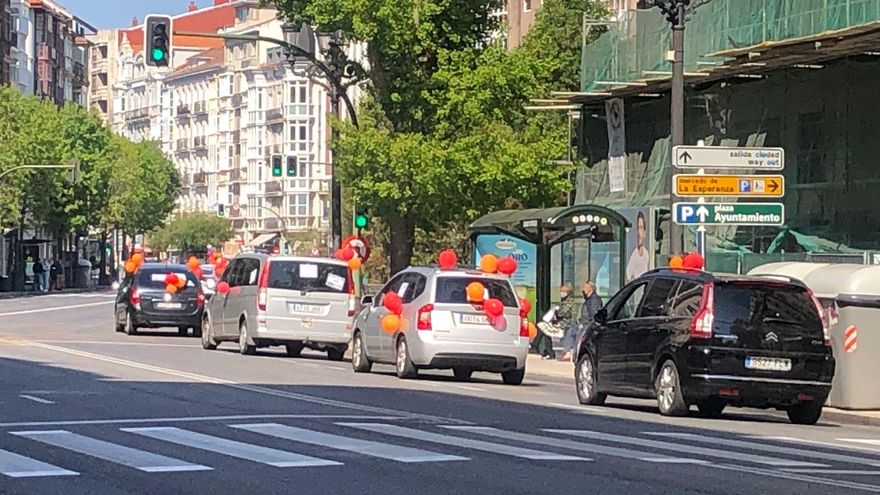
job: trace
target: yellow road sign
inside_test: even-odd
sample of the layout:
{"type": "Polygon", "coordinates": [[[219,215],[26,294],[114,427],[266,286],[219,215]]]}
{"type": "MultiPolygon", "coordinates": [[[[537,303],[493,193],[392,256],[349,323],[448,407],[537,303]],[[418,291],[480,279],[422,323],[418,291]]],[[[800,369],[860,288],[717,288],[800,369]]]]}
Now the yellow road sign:
{"type": "Polygon", "coordinates": [[[676,195],[682,197],[698,197],[702,196],[719,197],[756,197],[779,198],[784,196],[784,177],[780,175],[716,175],[676,174],[675,180],[676,195]]]}

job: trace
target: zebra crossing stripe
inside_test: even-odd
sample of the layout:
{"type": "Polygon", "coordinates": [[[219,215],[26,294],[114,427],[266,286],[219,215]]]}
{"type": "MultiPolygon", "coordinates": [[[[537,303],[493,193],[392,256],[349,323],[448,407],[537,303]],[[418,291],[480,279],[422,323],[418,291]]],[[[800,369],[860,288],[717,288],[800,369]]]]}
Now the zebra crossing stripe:
{"type": "Polygon", "coordinates": [[[494,443],[460,437],[445,435],[388,424],[368,423],[336,423],[340,425],[368,431],[435,443],[477,450],[535,460],[580,461],[592,461],[592,459],[526,448],[494,443]]]}
{"type": "Polygon", "coordinates": [[[4,450],[0,450],[0,474],[14,478],[54,476],[74,476],[80,474],[74,471],[71,471],[40,461],[11,452],[4,450]]]}
{"type": "Polygon", "coordinates": [[[155,439],[194,448],[252,461],[277,467],[308,467],[341,465],[341,463],[294,453],[203,434],[174,427],[151,427],[147,428],[123,428],[122,431],[133,433],[155,439]]]}
{"type": "Polygon", "coordinates": [[[371,441],[319,432],[275,423],[265,423],[263,424],[251,424],[229,425],[233,428],[244,430],[283,439],[341,450],[408,463],[433,462],[468,460],[468,458],[397,445],[371,441]]]}
{"type": "Polygon", "coordinates": [[[52,430],[50,431],[28,431],[10,432],[14,435],[27,438],[111,462],[127,466],[146,472],[171,472],[212,470],[210,467],[189,463],[184,461],[80,435],[63,430],[52,430]]]}

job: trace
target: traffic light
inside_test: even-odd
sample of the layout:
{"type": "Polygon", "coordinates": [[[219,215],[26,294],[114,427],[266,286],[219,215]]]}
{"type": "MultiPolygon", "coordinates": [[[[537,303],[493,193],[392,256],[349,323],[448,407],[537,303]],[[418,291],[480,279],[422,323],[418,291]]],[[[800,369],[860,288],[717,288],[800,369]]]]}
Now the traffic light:
{"type": "Polygon", "coordinates": [[[369,220],[368,216],[364,213],[358,213],[355,217],[354,223],[356,228],[359,230],[367,228],[369,224],[369,220]]]}
{"type": "Polygon", "coordinates": [[[282,177],[283,173],[282,168],[282,155],[273,155],[271,160],[272,172],[272,177],[282,177]]]}
{"type": "Polygon", "coordinates": [[[225,204],[221,203],[218,204],[217,215],[220,217],[225,217],[225,204]]]}
{"type": "Polygon", "coordinates": [[[297,174],[297,157],[293,156],[289,156],[287,159],[287,177],[295,177],[297,174]]]}
{"type": "Polygon", "coordinates": [[[168,67],[170,63],[171,57],[172,22],[171,17],[162,15],[148,15],[145,20],[145,31],[144,35],[146,64],[155,67],[168,67]]]}

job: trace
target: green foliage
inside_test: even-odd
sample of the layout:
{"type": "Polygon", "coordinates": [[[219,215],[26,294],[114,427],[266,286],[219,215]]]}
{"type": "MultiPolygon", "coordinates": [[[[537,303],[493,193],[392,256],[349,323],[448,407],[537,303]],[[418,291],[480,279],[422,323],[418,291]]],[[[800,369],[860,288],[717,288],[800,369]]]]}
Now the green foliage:
{"type": "Polygon", "coordinates": [[[185,253],[196,253],[207,252],[207,245],[219,246],[233,237],[234,233],[230,221],[210,213],[188,213],[175,218],[165,226],[149,234],[150,245],[162,251],[173,249],[185,253]]]}

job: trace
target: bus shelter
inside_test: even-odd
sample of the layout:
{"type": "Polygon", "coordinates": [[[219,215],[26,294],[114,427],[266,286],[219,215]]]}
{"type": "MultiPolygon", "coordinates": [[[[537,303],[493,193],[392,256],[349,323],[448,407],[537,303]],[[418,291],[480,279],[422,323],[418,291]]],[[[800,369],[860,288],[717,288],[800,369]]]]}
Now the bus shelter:
{"type": "MultiPolygon", "coordinates": [[[[506,238],[524,241],[535,254],[533,273],[527,273],[525,283],[533,285],[536,316],[542,315],[551,308],[552,274],[552,249],[569,241],[584,239],[591,244],[601,243],[615,250],[611,257],[617,260],[615,266],[617,280],[625,280],[625,264],[619,261],[626,259],[626,232],[632,225],[626,218],[616,211],[597,205],[585,204],[574,206],[537,209],[503,210],[490,213],[474,221],[470,226],[470,239],[475,255],[475,263],[479,263],[479,255],[491,253],[501,256],[508,254],[504,251],[517,244],[506,238]],[[495,241],[488,248],[480,241],[487,237],[495,241]]],[[[520,261],[520,270],[527,269],[522,262],[529,262],[522,249],[509,253],[520,261]]],[[[520,285],[515,279],[513,285],[520,285]]]]}

